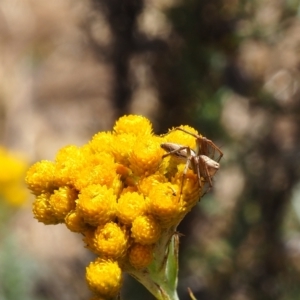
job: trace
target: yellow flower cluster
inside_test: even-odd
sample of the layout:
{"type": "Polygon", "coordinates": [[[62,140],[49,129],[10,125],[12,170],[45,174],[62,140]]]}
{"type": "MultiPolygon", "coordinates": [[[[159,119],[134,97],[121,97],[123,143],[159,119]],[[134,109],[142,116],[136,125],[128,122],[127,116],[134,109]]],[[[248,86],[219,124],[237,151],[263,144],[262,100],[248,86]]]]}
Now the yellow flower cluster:
{"type": "MultiPolygon", "coordinates": [[[[120,118],[116,123],[112,132],[100,132],[94,136],[90,142],[82,147],[70,146],[65,147],[58,152],[54,162],[42,161],[35,164],[28,170],[26,181],[29,188],[37,197],[33,205],[33,214],[37,220],[46,224],[64,223],[71,231],[83,234],[86,247],[98,255],[98,259],[87,267],[87,272],[86,276],[89,287],[98,297],[113,298],[119,291],[122,281],[121,273],[128,268],[142,269],[147,267],[152,261],[154,248],[166,230],[175,228],[188,211],[197,203],[201,193],[196,175],[189,169],[182,185],[182,177],[185,164],[179,163],[174,156],[170,155],[163,159],[165,152],[161,147],[161,143],[170,142],[195,147],[195,138],[181,131],[171,131],[163,136],[157,136],[153,134],[152,126],[148,119],[141,116],[129,115],[120,118]]],[[[187,130],[197,133],[194,129],[187,126],[182,126],[187,130]]]]}
{"type": "Polygon", "coordinates": [[[4,148],[0,146],[0,199],[4,200],[11,205],[18,206],[23,204],[27,198],[28,194],[24,181],[24,175],[28,166],[27,162],[22,158],[10,153],[4,148]]]}

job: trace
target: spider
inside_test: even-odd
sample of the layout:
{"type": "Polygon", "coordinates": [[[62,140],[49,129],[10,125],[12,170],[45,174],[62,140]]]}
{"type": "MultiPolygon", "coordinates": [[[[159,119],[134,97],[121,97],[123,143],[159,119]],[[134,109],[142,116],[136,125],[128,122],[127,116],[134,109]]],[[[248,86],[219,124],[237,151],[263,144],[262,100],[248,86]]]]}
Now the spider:
{"type": "Polygon", "coordinates": [[[164,158],[167,156],[172,155],[178,158],[178,159],[186,161],[186,165],[184,169],[183,174],[180,191],[180,195],[182,194],[183,184],[185,178],[189,167],[197,176],[198,180],[199,188],[202,188],[202,182],[201,177],[208,183],[208,189],[204,192],[202,196],[212,188],[212,179],[215,174],[219,168],[219,162],[223,156],[223,152],[210,140],[206,138],[196,134],[190,132],[177,126],[174,130],[180,130],[195,137],[196,139],[196,152],[189,147],[174,143],[169,143],[169,142],[161,144],[161,146],[164,150],[168,152],[161,157],[164,158]]]}

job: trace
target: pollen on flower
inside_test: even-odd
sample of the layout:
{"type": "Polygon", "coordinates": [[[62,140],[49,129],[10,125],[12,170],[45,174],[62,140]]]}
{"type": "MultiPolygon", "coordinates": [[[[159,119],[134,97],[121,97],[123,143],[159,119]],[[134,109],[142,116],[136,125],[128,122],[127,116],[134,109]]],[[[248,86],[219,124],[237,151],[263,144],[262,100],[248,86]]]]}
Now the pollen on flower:
{"type": "Polygon", "coordinates": [[[115,297],[119,293],[122,283],[122,272],[117,262],[110,260],[106,260],[98,258],[95,262],[91,262],[86,269],[86,278],[89,288],[98,295],[104,297],[105,299],[109,299],[115,297]]]}
{"type": "Polygon", "coordinates": [[[96,185],[94,184],[82,189],[76,201],[77,205],[76,206],[78,214],[83,218],[85,222],[93,226],[97,226],[104,223],[111,221],[115,217],[116,211],[116,196],[113,190],[101,185],[96,185]]]}
{"type": "Polygon", "coordinates": [[[129,251],[128,258],[129,256],[129,262],[133,267],[137,269],[141,269],[147,267],[151,262],[153,258],[153,245],[143,245],[138,243],[134,243],[131,247],[129,251]]]}
{"type": "Polygon", "coordinates": [[[121,257],[125,256],[128,246],[128,235],[126,231],[117,224],[112,222],[106,224],[103,226],[99,226],[95,232],[94,239],[94,247],[97,251],[96,253],[102,257],[110,258],[113,259],[117,259],[121,257]]]}
{"type": "Polygon", "coordinates": [[[149,203],[145,200],[144,196],[136,192],[126,192],[128,193],[123,193],[118,200],[117,207],[117,216],[119,220],[122,224],[131,225],[131,224],[136,217],[145,213],[147,209],[147,203],[149,203]]]}
{"type": "Polygon", "coordinates": [[[157,242],[161,235],[162,230],[160,225],[153,216],[141,215],[143,216],[139,216],[133,221],[131,229],[131,235],[135,241],[135,242],[146,245],[153,244],[157,242]]]}

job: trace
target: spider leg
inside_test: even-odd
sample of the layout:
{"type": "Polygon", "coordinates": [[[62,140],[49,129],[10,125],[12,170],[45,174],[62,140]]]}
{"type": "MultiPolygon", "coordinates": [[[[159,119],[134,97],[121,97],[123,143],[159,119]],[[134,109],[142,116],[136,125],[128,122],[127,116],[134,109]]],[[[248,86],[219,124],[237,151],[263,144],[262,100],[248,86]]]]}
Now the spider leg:
{"type": "MultiPolygon", "coordinates": [[[[186,150],[188,152],[189,147],[187,146],[181,146],[176,149],[170,150],[172,151],[167,150],[169,152],[165,154],[161,157],[164,158],[168,156],[173,154],[177,154],[179,156],[177,157],[183,158],[187,158],[186,156],[182,155],[181,151],[184,150],[186,150]]],[[[165,148],[161,146],[162,148],[166,150],[166,148],[165,148]]]]}
{"type": "Polygon", "coordinates": [[[164,150],[168,152],[161,157],[164,158],[170,155],[172,155],[180,159],[182,159],[186,160],[186,162],[182,177],[180,188],[180,192],[179,201],[182,194],[183,189],[183,185],[186,177],[187,171],[191,165],[192,164],[192,160],[195,156],[195,155],[194,151],[189,148],[191,147],[186,146],[182,146],[178,144],[170,143],[165,143],[161,144],[161,146],[164,150]]]}
{"type": "Polygon", "coordinates": [[[207,163],[201,156],[198,156],[197,159],[198,159],[197,166],[197,174],[199,182],[199,186],[201,189],[202,185],[201,178],[201,173],[203,172],[202,176],[204,179],[208,184],[208,189],[201,195],[203,196],[208,192],[209,192],[213,185],[212,182],[212,177],[209,172],[208,168],[207,163]]]}
{"type": "MultiPolygon", "coordinates": [[[[215,154],[215,152],[216,150],[219,154],[219,156],[217,160],[215,161],[219,162],[221,159],[223,155],[223,153],[219,147],[214,143],[211,140],[207,139],[206,138],[206,143],[210,145],[210,146],[213,150],[213,154],[211,158],[213,158],[215,154]]],[[[206,155],[205,152],[204,155],[206,155]]],[[[207,156],[211,157],[208,155],[207,155],[207,156]]]]}
{"type": "Polygon", "coordinates": [[[180,200],[182,194],[184,182],[185,181],[187,172],[189,168],[190,164],[192,164],[192,161],[193,157],[189,156],[187,159],[187,160],[182,176],[180,191],[180,195],[179,200],[180,200]]]}
{"type": "Polygon", "coordinates": [[[202,152],[197,154],[203,154],[213,159],[216,151],[219,153],[219,156],[217,160],[215,161],[219,162],[221,159],[223,155],[223,153],[219,147],[210,140],[205,137],[201,137],[201,136],[188,131],[180,127],[176,127],[175,130],[179,130],[191,135],[192,136],[196,138],[196,144],[201,147],[200,148],[199,151],[202,152]],[[212,151],[212,155],[209,155],[208,145],[213,149],[212,151]]]}
{"type": "Polygon", "coordinates": [[[174,131],[175,130],[179,130],[191,135],[195,137],[196,139],[200,137],[199,135],[195,134],[184,129],[180,127],[175,127],[174,131]]]}
{"type": "Polygon", "coordinates": [[[191,149],[188,147],[183,147],[185,148],[187,152],[187,156],[186,159],[187,159],[185,167],[183,173],[181,182],[180,193],[179,200],[180,200],[182,193],[183,189],[183,185],[186,177],[187,171],[190,165],[191,163],[192,165],[192,159],[193,157],[191,153],[191,149]]]}
{"type": "Polygon", "coordinates": [[[194,172],[197,176],[199,188],[201,189],[202,185],[201,178],[201,170],[200,166],[199,157],[197,156],[195,156],[193,162],[194,162],[193,164],[193,168],[194,172]]]}

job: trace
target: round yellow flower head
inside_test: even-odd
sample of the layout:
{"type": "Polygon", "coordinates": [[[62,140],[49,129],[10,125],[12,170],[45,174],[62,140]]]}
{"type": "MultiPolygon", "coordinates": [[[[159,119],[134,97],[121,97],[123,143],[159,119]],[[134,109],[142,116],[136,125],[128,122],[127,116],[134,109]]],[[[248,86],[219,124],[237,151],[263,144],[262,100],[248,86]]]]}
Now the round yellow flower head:
{"type": "Polygon", "coordinates": [[[75,187],[80,190],[90,185],[94,184],[105,185],[108,187],[112,187],[117,176],[116,167],[113,156],[108,153],[100,152],[102,153],[93,154],[91,153],[86,156],[84,164],[80,171],[80,173],[77,177],[74,183],[75,187]]]}
{"type": "Polygon", "coordinates": [[[82,189],[78,197],[76,208],[79,215],[83,218],[85,222],[93,226],[97,226],[108,222],[114,219],[116,212],[116,196],[113,190],[101,185],[91,185],[83,189],[82,189]]]}
{"type": "MultiPolygon", "coordinates": [[[[183,131],[171,129],[165,137],[166,141],[179,144],[181,145],[190,147],[191,149],[195,149],[196,146],[195,137],[184,132],[183,131]]],[[[180,126],[180,128],[182,128],[188,131],[189,132],[196,134],[198,134],[198,133],[195,129],[191,127],[186,125],[187,126],[180,126]]]]}
{"type": "Polygon", "coordinates": [[[27,185],[32,192],[36,195],[38,195],[42,193],[52,192],[57,186],[54,175],[55,173],[55,167],[54,163],[49,161],[44,160],[36,163],[27,171],[27,175],[25,179],[27,185]]]}
{"type": "Polygon", "coordinates": [[[96,253],[102,257],[110,258],[113,259],[117,259],[125,255],[128,247],[128,235],[125,229],[120,227],[119,225],[113,222],[104,224],[104,226],[99,226],[95,232],[94,239],[94,247],[97,251],[96,253]]]}
{"type": "Polygon", "coordinates": [[[60,149],[56,155],[55,162],[55,176],[58,183],[59,181],[59,185],[74,185],[75,180],[82,167],[83,162],[85,157],[83,149],[73,145],[69,145],[60,149]]]}
{"type": "Polygon", "coordinates": [[[125,115],[118,120],[113,128],[115,134],[120,134],[127,133],[132,134],[136,136],[143,135],[141,136],[151,135],[152,133],[152,125],[148,119],[142,116],[134,115],[125,115]]]}
{"type": "Polygon", "coordinates": [[[135,243],[130,248],[128,256],[129,262],[133,267],[137,269],[141,269],[147,267],[151,262],[153,258],[153,245],[144,245],[136,243],[135,243]]]}
{"type": "Polygon", "coordinates": [[[62,187],[57,190],[55,190],[53,194],[50,196],[49,203],[54,214],[57,219],[63,221],[66,216],[71,210],[75,209],[76,204],[75,201],[77,198],[78,193],[73,189],[68,187],[62,187]]]}
{"type": "Polygon", "coordinates": [[[98,258],[95,262],[91,262],[86,269],[86,278],[89,288],[94,292],[101,297],[105,299],[109,299],[117,296],[120,290],[122,283],[122,272],[117,262],[110,260],[106,260],[98,258]]]}
{"type": "Polygon", "coordinates": [[[159,183],[155,189],[151,190],[149,194],[150,212],[159,220],[160,224],[164,227],[170,227],[179,223],[183,216],[186,211],[186,209],[180,198],[180,187],[172,185],[169,183],[159,183]]]}
{"type": "MultiPolygon", "coordinates": [[[[203,188],[199,188],[198,176],[191,170],[188,170],[187,174],[185,176],[184,181],[182,181],[183,175],[183,171],[176,173],[174,178],[172,178],[172,183],[173,183],[180,187],[182,186],[182,193],[181,197],[183,202],[185,202],[186,206],[190,208],[192,208],[199,201],[203,188]]],[[[204,182],[202,182],[203,187],[204,187],[204,182]]]]}
{"type": "Polygon", "coordinates": [[[42,194],[38,196],[37,197],[33,204],[32,211],[33,209],[34,219],[35,217],[38,221],[48,225],[49,224],[56,224],[60,223],[60,220],[56,217],[54,212],[52,208],[49,204],[50,193],[47,194],[42,194]]]}
{"type": "Polygon", "coordinates": [[[167,178],[161,174],[157,173],[153,174],[155,175],[149,175],[151,176],[141,178],[140,182],[139,180],[138,188],[139,192],[147,196],[148,196],[151,190],[156,189],[156,186],[161,183],[165,183],[167,182],[167,178]]]}
{"type": "Polygon", "coordinates": [[[114,140],[115,138],[112,133],[108,132],[100,132],[96,134],[95,134],[92,139],[88,144],[90,148],[93,153],[104,152],[108,153],[111,152],[111,148],[114,143],[115,143],[114,140]]]}
{"type": "Polygon", "coordinates": [[[161,235],[161,227],[154,217],[150,215],[149,216],[145,215],[140,215],[142,216],[139,216],[133,221],[131,229],[131,236],[134,238],[135,242],[145,245],[153,244],[157,242],[161,235]]]}
{"type": "Polygon", "coordinates": [[[132,151],[130,154],[129,159],[130,167],[135,174],[143,176],[147,176],[156,172],[159,168],[159,166],[162,160],[162,156],[164,152],[160,145],[162,143],[162,139],[158,137],[154,137],[148,138],[143,136],[138,138],[133,146],[132,151]]]}
{"type": "Polygon", "coordinates": [[[129,165],[129,161],[128,160],[132,150],[134,144],[135,144],[137,137],[133,134],[127,133],[124,133],[114,136],[114,142],[111,146],[111,151],[117,163],[123,164],[127,166],[129,165]]]}
{"type": "Polygon", "coordinates": [[[55,158],[55,162],[59,164],[62,164],[69,160],[77,161],[80,156],[81,152],[80,153],[80,148],[74,145],[69,145],[59,149],[59,150],[56,154],[55,158]]]}
{"type": "Polygon", "coordinates": [[[147,200],[145,200],[144,196],[136,192],[127,192],[122,194],[118,200],[117,207],[117,215],[118,219],[122,224],[131,225],[131,224],[136,217],[145,213],[147,209],[147,200]]]}
{"type": "Polygon", "coordinates": [[[78,214],[76,210],[73,210],[69,212],[65,218],[65,223],[68,229],[73,232],[79,232],[77,233],[84,232],[88,229],[89,225],[85,223],[82,217],[78,214]]]}

